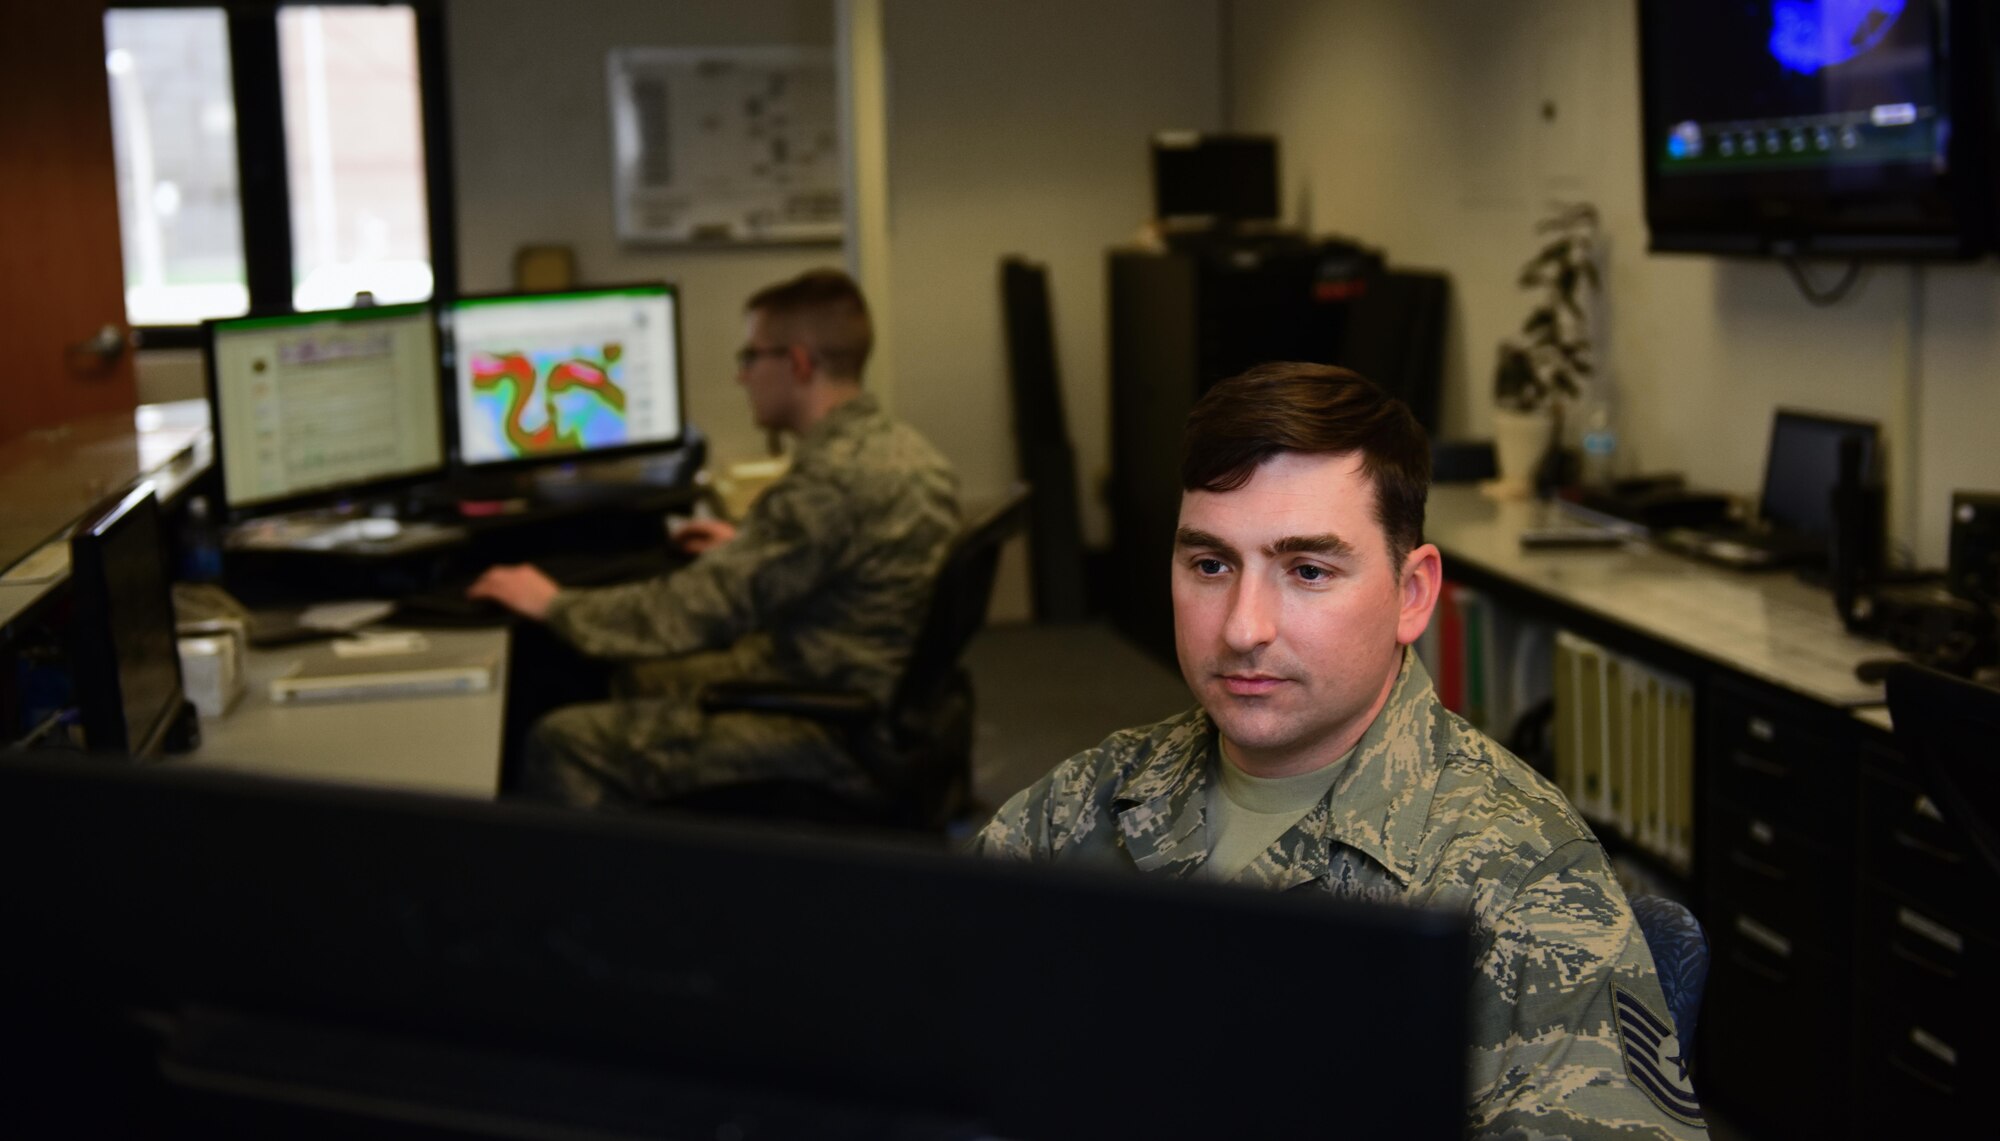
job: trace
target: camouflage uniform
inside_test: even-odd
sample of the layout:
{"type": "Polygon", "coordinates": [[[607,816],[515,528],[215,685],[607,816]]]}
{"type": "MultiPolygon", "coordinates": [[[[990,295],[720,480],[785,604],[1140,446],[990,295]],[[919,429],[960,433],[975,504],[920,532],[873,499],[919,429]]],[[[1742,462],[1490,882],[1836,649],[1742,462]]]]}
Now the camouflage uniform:
{"type": "Polygon", "coordinates": [[[671,575],[641,583],[559,593],[547,614],[550,628],[586,655],[627,662],[610,703],[570,706],[542,719],[529,734],[522,780],[526,790],[580,804],[645,803],[707,786],[774,776],[810,780],[842,792],[867,794],[866,777],[836,736],[814,722],[769,714],[702,714],[697,692],[709,682],[738,679],[801,682],[855,689],[887,703],[909,653],[943,555],[957,528],[956,478],[940,455],[914,431],[889,417],[866,392],[837,407],[799,438],[790,471],[759,498],[733,539],[671,575]]]}
{"type": "MultiPolygon", "coordinates": [[[[1268,887],[1461,909],[1474,925],[1468,1133],[1481,1138],[1692,1138],[1705,1133],[1691,1087],[1672,1058],[1680,1055],[1650,953],[1598,844],[1557,790],[1484,735],[1440,705],[1423,666],[1408,652],[1388,703],[1347,760],[1327,797],[1251,863],[1239,880],[1268,887]]],[[[1213,722],[1199,707],[1152,726],[1121,731],[1065,762],[1003,806],[972,843],[984,854],[1048,862],[1118,866],[1182,877],[1198,876],[1209,851],[1203,815],[1218,756],[1213,722]]]]}

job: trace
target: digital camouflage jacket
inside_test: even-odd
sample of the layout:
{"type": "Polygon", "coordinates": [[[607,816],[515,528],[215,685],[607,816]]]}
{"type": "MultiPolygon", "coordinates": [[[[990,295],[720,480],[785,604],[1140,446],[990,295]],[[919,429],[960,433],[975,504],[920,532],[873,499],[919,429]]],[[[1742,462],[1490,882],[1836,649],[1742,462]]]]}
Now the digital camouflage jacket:
{"type": "Polygon", "coordinates": [[[673,574],[637,584],[559,592],[547,615],[550,627],[588,656],[625,660],[666,657],[731,646],[754,631],[768,637],[771,672],[782,678],[857,689],[887,703],[914,642],[939,567],[958,525],[957,480],[947,462],[916,431],[886,415],[873,395],[866,392],[837,407],[799,439],[789,471],[757,500],[732,539],[673,574]]]}
{"type": "MultiPolygon", "coordinates": [[[[1651,955],[1599,844],[1554,786],[1439,702],[1424,667],[1408,651],[1389,700],[1349,757],[1326,798],[1260,855],[1239,878],[1266,888],[1459,909],[1473,921],[1468,1135],[1481,1138],[1692,1138],[1706,1135],[1651,955]]],[[[1037,861],[1105,864],[1178,877],[1197,876],[1209,852],[1203,813],[1218,757],[1214,723],[1199,707],[1152,726],[1124,730],[1065,762],[1007,802],[972,842],[979,853],[1037,861]]]]}

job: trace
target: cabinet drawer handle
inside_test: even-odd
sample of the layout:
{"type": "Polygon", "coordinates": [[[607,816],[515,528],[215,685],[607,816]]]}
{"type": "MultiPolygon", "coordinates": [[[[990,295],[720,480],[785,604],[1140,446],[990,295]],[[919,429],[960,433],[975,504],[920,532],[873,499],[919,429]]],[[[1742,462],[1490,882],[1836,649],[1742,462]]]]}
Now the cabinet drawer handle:
{"type": "Polygon", "coordinates": [[[1912,1044],[1956,1070],[1958,1063],[1957,1050],[1921,1026],[1911,1026],[1908,1037],[1912,1044]]]}
{"type": "Polygon", "coordinates": [[[1896,922],[1898,926],[1932,941],[1956,954],[1964,953],[1964,938],[1950,928],[1906,907],[1898,907],[1896,914],[1896,922]]]}
{"type": "Polygon", "coordinates": [[[1902,829],[1898,828],[1893,830],[1892,835],[1897,844],[1945,864],[1954,866],[1962,862],[1963,858],[1961,854],[1942,848],[1911,835],[1902,829]]]}
{"type": "Polygon", "coordinates": [[[1784,778],[1788,773],[1788,768],[1783,765],[1738,749],[1731,752],[1732,759],[1736,765],[1762,775],[1777,778],[1784,778]]]}
{"type": "Polygon", "coordinates": [[[1789,959],[1792,953],[1792,948],[1790,940],[1777,932],[1746,916],[1739,914],[1735,917],[1733,926],[1737,933],[1782,958],[1789,959]]]}
{"type": "Polygon", "coordinates": [[[1890,1065],[1937,1094],[1949,1097],[1956,1094],[1955,1086],[1938,1080],[1922,1072],[1903,1061],[1901,1057],[1892,1054],[1889,1059],[1890,1065]]]}

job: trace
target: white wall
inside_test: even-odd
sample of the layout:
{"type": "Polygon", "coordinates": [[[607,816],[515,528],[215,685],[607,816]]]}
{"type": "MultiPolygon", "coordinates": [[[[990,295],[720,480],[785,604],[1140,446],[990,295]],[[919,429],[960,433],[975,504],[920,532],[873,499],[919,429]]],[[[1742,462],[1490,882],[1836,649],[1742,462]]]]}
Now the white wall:
{"type": "Polygon", "coordinates": [[[796,44],[833,48],[834,21],[832,0],[732,0],[727,4],[685,0],[453,0],[446,12],[462,290],[509,289],[516,250],[525,243],[567,244],[575,250],[580,281],[591,284],[663,278],[680,285],[689,418],[710,435],[712,457],[723,462],[763,455],[764,437],[751,423],[730,356],[742,341],[741,303],[758,288],[816,266],[842,266],[845,257],[840,246],[723,249],[627,248],[616,240],[605,55],[613,47],[796,44]]]}
{"type": "Polygon", "coordinates": [[[1915,478],[1892,490],[1892,526],[1921,564],[1943,564],[1952,489],[2000,487],[2000,368],[1995,368],[2000,281],[1995,265],[1871,268],[1848,299],[1825,310],[1808,306],[1776,263],[1646,254],[1641,181],[1635,4],[1588,0],[1235,0],[1225,10],[1232,34],[1233,126],[1279,134],[1294,218],[1319,232],[1346,233],[1386,249],[1394,263],[1449,271],[1456,291],[1444,406],[1447,435],[1487,435],[1494,347],[1524,316],[1529,302],[1513,285],[1514,270],[1537,248],[1531,226],[1551,199],[1594,201],[1605,219],[1609,259],[1603,331],[1606,380],[1615,395],[1626,470],[1682,470],[1701,485],[1745,495],[1756,493],[1771,411],[1789,404],[1911,426],[1902,458],[1915,478]]]}
{"type": "Polygon", "coordinates": [[[1175,127],[1214,128],[1221,113],[1217,7],[1213,0],[1008,0],[889,0],[884,30],[888,74],[890,275],[895,332],[896,408],[957,463],[970,501],[995,498],[1016,476],[999,279],[1000,258],[1017,253],[1048,265],[1065,410],[1076,451],[1086,540],[1108,542],[1110,521],[1097,490],[1108,469],[1108,350],[1105,251],[1130,237],[1151,212],[1147,140],[1156,129],[1175,127]]]}

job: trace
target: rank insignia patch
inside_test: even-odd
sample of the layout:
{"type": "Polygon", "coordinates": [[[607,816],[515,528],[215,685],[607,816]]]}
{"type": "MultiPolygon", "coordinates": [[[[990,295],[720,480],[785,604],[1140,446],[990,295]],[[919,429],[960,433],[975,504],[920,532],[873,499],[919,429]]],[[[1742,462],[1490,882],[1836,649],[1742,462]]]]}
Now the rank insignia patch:
{"type": "Polygon", "coordinates": [[[1689,1075],[1686,1053],[1672,1026],[1629,993],[1614,985],[1612,989],[1618,1030],[1628,1077],[1662,1110],[1677,1119],[1694,1125],[1704,1122],[1689,1075]]]}

